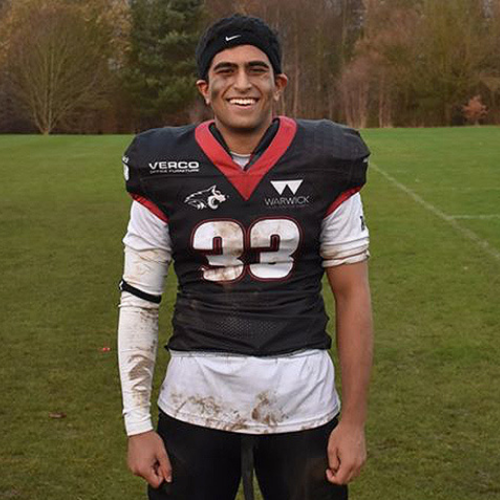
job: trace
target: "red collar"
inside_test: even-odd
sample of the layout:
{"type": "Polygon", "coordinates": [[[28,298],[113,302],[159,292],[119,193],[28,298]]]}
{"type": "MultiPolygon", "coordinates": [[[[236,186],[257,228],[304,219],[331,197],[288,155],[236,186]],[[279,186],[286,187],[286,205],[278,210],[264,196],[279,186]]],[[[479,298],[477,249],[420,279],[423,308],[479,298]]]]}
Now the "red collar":
{"type": "Polygon", "coordinates": [[[295,120],[284,116],[279,116],[279,127],[277,132],[271,143],[258,160],[249,169],[245,171],[238,165],[233,160],[224,148],[217,140],[209,130],[212,120],[201,123],[195,130],[195,138],[199,146],[212,163],[214,164],[235,188],[246,201],[248,200],[262,179],[284,154],[290,146],[296,134],[297,128],[297,124],[295,120]]]}

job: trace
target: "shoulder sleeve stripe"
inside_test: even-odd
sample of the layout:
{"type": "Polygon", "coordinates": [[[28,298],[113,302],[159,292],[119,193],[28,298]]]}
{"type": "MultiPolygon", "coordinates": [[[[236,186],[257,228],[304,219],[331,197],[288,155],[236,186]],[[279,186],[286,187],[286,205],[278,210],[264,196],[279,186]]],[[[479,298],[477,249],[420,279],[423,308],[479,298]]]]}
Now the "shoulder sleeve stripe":
{"type": "Polygon", "coordinates": [[[360,191],[362,186],[357,186],[355,187],[347,190],[340,194],[335,200],[328,208],[325,214],[325,218],[326,217],[332,214],[341,204],[352,196],[360,191]]]}
{"type": "Polygon", "coordinates": [[[161,211],[159,207],[149,200],[137,194],[131,193],[130,192],[130,196],[136,201],[144,206],[156,216],[164,222],[168,224],[168,217],[161,211]]]}

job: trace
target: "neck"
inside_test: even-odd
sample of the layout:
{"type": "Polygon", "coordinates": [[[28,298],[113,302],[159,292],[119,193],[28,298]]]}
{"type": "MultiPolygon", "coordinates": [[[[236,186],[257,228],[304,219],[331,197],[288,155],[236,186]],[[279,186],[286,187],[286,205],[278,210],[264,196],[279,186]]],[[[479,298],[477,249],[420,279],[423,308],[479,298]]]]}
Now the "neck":
{"type": "Polygon", "coordinates": [[[236,129],[228,127],[215,118],[215,124],[222,135],[230,151],[243,155],[250,154],[255,150],[268,128],[272,122],[272,118],[271,118],[256,129],[236,129]]]}

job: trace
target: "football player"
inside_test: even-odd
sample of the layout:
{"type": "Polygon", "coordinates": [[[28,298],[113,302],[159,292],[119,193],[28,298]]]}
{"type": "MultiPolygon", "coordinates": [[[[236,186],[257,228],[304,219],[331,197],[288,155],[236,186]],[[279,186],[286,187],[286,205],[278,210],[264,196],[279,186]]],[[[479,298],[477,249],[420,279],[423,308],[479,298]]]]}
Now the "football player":
{"type": "Polygon", "coordinates": [[[200,39],[196,54],[199,75],[198,88],[215,119],[198,125],[150,130],[137,136],[124,155],[126,187],[133,199],[125,243],[125,258],[119,324],[119,359],[130,470],[147,480],[149,500],[234,500],[242,476],[247,498],[251,498],[253,469],[265,500],[346,500],[348,483],[357,476],[366,458],[364,429],[372,354],[372,331],[370,297],[367,274],[368,236],[359,192],[365,182],[369,151],[356,131],[326,120],[312,121],[275,116],[274,109],[288,82],[282,71],[280,46],[276,34],[259,18],[236,15],[215,22],[200,39]],[[172,260],[179,284],[168,346],[171,357],[159,398],[159,423],[155,432],[150,415],[150,397],[158,340],[158,311],[167,270],[172,260]],[[325,271],[335,298],[337,347],[342,379],[343,411],[335,388],[334,369],[328,350],[331,345],[321,288],[325,271]]]}

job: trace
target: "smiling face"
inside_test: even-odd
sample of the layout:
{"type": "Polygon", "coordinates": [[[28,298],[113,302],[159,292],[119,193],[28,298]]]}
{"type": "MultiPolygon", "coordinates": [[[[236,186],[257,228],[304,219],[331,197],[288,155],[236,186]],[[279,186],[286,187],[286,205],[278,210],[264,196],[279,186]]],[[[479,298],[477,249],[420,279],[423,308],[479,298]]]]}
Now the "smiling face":
{"type": "MultiPolygon", "coordinates": [[[[216,124],[231,149],[231,143],[239,143],[244,137],[251,152],[271,123],[273,116],[273,106],[278,100],[287,82],[287,78],[284,74],[274,75],[272,67],[268,57],[263,51],[252,45],[240,45],[220,52],[215,55],[208,72],[208,80],[198,80],[197,85],[206,102],[214,112],[216,124]]],[[[243,152],[241,145],[238,152],[243,152]]]]}

